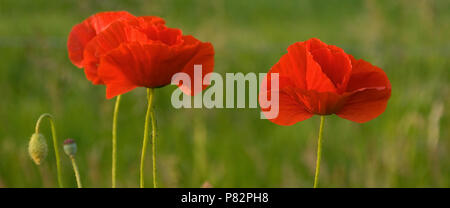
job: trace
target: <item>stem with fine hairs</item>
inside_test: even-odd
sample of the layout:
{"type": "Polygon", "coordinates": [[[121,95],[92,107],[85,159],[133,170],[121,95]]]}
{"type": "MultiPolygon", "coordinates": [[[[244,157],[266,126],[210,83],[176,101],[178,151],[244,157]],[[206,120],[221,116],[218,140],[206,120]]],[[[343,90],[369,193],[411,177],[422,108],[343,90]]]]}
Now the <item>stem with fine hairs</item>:
{"type": "Polygon", "coordinates": [[[145,155],[147,147],[148,142],[149,130],[149,122],[151,119],[152,127],[152,139],[153,161],[153,185],[155,189],[156,187],[156,154],[155,149],[156,149],[155,145],[156,128],[155,130],[156,122],[154,116],[154,114],[152,108],[153,97],[154,93],[152,88],[147,88],[147,98],[148,102],[146,115],[145,117],[145,121],[144,132],[142,149],[141,153],[140,170],[140,188],[144,188],[144,173],[145,155]]]}
{"type": "Polygon", "coordinates": [[[320,125],[318,141],[317,148],[316,166],[314,182],[314,188],[317,188],[318,186],[318,181],[320,169],[321,153],[322,139],[324,123],[325,116],[321,116],[320,119],[320,125]]]}
{"type": "Polygon", "coordinates": [[[78,167],[76,163],[76,161],[74,155],[71,155],[70,157],[72,164],[76,179],[77,185],[78,188],[82,188],[82,184],[81,181],[78,167]]]}
{"type": "Polygon", "coordinates": [[[60,156],[58,148],[58,142],[56,132],[56,130],[53,117],[51,114],[45,113],[41,115],[38,120],[35,127],[35,133],[39,133],[40,124],[44,118],[48,118],[49,121],[51,126],[52,136],[54,149],[55,155],[56,164],[57,172],[57,178],[58,184],[60,188],[63,188],[62,179],[61,167],[60,156]]]}
{"type": "Polygon", "coordinates": [[[156,174],[156,121],[153,109],[152,108],[151,112],[152,134],[152,160],[153,182],[153,187],[156,188],[157,188],[156,174]]]}
{"type": "Polygon", "coordinates": [[[120,103],[121,95],[118,95],[116,99],[113,117],[112,134],[112,188],[116,188],[116,178],[117,160],[117,120],[119,108],[120,103]]]}

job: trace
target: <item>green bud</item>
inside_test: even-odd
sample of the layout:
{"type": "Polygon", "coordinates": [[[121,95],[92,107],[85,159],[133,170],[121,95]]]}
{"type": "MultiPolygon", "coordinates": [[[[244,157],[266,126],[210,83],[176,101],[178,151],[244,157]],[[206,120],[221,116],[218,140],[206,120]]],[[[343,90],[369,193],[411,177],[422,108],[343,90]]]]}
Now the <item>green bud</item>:
{"type": "Polygon", "coordinates": [[[77,151],[77,146],[74,140],[72,139],[66,139],[64,142],[64,152],[69,156],[75,156],[75,155],[77,151]]]}
{"type": "Polygon", "coordinates": [[[42,161],[44,161],[48,153],[48,147],[45,138],[42,134],[36,133],[34,133],[31,137],[29,143],[28,149],[29,153],[30,156],[37,165],[40,165],[42,161]]]}

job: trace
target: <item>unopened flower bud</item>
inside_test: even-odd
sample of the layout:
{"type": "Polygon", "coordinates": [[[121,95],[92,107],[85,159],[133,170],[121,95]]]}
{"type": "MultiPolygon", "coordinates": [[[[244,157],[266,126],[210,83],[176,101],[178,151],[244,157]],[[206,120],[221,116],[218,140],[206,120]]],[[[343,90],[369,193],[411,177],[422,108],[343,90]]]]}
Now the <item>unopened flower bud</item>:
{"type": "Polygon", "coordinates": [[[77,151],[77,147],[76,142],[72,139],[66,139],[64,142],[64,152],[69,156],[75,156],[75,155],[77,151]]]}
{"type": "Polygon", "coordinates": [[[29,143],[28,149],[29,153],[30,156],[37,165],[40,165],[42,161],[44,161],[48,153],[48,147],[45,139],[43,135],[38,133],[34,133],[31,137],[29,143]]]}

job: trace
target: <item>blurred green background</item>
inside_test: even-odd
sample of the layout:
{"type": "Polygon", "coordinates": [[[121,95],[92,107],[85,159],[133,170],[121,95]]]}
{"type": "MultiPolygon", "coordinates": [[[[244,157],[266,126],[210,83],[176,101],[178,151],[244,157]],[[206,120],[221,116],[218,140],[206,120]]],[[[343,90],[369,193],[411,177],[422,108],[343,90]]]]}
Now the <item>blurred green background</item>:
{"type": "MultiPolygon", "coordinates": [[[[362,58],[384,69],[392,84],[392,95],[385,113],[368,123],[358,124],[331,115],[326,118],[320,181],[319,187],[450,187],[450,119],[449,115],[450,87],[450,0],[350,1],[332,0],[328,1],[210,0],[201,1],[165,0],[96,1],[84,0],[0,0],[0,187],[57,187],[53,151],[41,167],[35,166],[27,154],[27,144],[39,115],[48,112],[55,116],[60,142],[69,137],[77,140],[79,151],[77,156],[83,182],[86,187],[111,187],[111,125],[114,100],[105,100],[105,87],[92,85],[81,70],[72,65],[67,57],[66,40],[72,26],[93,14],[102,11],[125,10],[135,15],[155,15],[165,18],[168,26],[182,29],[185,34],[192,34],[201,40],[212,42],[215,48],[216,72],[267,72],[285,52],[290,44],[316,37],[329,44],[336,45],[358,58],[362,58]]],[[[319,121],[317,116],[292,126],[278,126],[266,120],[259,120],[259,109],[174,109],[170,102],[170,96],[175,87],[170,85],[156,91],[156,114],[158,122],[158,179],[160,187],[199,187],[207,180],[215,187],[312,187],[315,163],[316,144],[319,121]]],[[[146,101],[145,89],[141,88],[122,96],[118,127],[118,187],[138,187],[138,171],[146,101]]],[[[68,156],[62,155],[64,186],[75,187],[75,181],[68,156]]],[[[151,148],[146,163],[146,185],[151,187],[151,148]]],[[[52,148],[49,124],[44,123],[42,130],[52,148]]]]}

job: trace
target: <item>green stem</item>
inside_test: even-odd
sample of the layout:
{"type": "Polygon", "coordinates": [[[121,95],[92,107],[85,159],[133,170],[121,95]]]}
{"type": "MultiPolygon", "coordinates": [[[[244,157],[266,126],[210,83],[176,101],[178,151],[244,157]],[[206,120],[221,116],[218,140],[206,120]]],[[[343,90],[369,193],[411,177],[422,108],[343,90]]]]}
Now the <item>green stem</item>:
{"type": "Polygon", "coordinates": [[[322,139],[324,123],[325,116],[322,116],[320,117],[321,119],[319,133],[317,149],[316,167],[315,174],[314,184],[314,188],[317,188],[318,184],[318,180],[320,169],[321,153],[322,139]]]}
{"type": "Polygon", "coordinates": [[[153,173],[153,187],[156,188],[157,188],[156,173],[156,120],[154,115],[154,111],[152,109],[151,113],[152,131],[152,155],[153,169],[152,167],[153,173]]]}
{"type": "Polygon", "coordinates": [[[81,181],[78,167],[76,163],[75,157],[72,155],[71,154],[70,158],[72,162],[73,169],[75,174],[77,185],[78,188],[82,188],[82,184],[81,181]]]}
{"type": "MultiPolygon", "coordinates": [[[[148,127],[150,118],[153,113],[152,112],[153,91],[153,89],[149,88],[148,88],[147,91],[147,97],[148,103],[146,115],[145,120],[144,132],[142,149],[141,153],[140,170],[140,188],[144,188],[144,165],[145,155],[147,147],[148,141],[148,133],[149,135],[148,127]]],[[[152,124],[154,123],[152,117],[152,124]]],[[[154,139],[153,137],[152,140],[154,139]]]]}
{"type": "Polygon", "coordinates": [[[56,132],[56,130],[52,115],[47,113],[40,115],[35,127],[35,132],[39,134],[40,124],[44,118],[48,118],[50,122],[52,134],[54,150],[55,154],[56,164],[57,172],[57,176],[58,184],[60,188],[63,188],[62,181],[62,175],[61,170],[60,157],[58,147],[58,142],[56,132]]]}
{"type": "Polygon", "coordinates": [[[112,134],[112,188],[116,188],[116,177],[117,159],[117,119],[119,108],[120,103],[121,95],[118,95],[116,99],[113,117],[112,134]]]}

